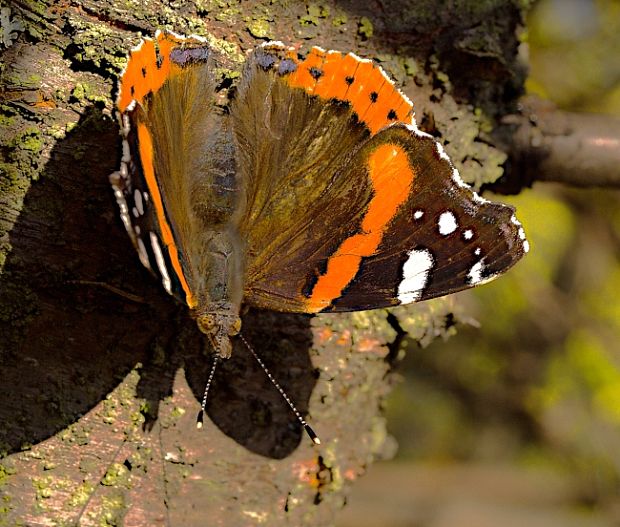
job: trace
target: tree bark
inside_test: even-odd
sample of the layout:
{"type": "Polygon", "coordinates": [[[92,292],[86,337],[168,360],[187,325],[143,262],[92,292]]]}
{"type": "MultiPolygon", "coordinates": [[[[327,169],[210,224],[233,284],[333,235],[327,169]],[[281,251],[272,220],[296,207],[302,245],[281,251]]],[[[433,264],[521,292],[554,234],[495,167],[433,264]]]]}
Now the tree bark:
{"type": "Polygon", "coordinates": [[[318,4],[261,0],[241,2],[148,0],[143,2],[16,0],[10,6],[16,36],[2,41],[0,205],[0,328],[3,387],[0,402],[0,441],[5,455],[0,468],[0,491],[4,497],[0,525],[182,525],[330,525],[345,502],[349,487],[371,461],[394,450],[380,408],[394,378],[389,374],[405,329],[413,340],[424,341],[449,331],[445,322],[455,307],[451,299],[395,310],[311,317],[248,311],[243,320],[245,334],[321,437],[322,445],[313,447],[265,376],[241,347],[218,372],[209,405],[206,430],[196,431],[194,423],[209,365],[201,336],[184,308],[175,305],[140,265],[119,220],[107,177],[119,164],[118,126],[112,114],[116,81],[129,49],[158,27],[208,36],[213,44],[240,62],[245,51],[270,38],[349,51],[376,58],[413,99],[419,126],[440,138],[464,178],[479,187],[500,177],[507,154],[493,145],[491,132],[501,116],[515,111],[525,72],[517,60],[517,30],[522,21],[519,1],[466,2],[328,1],[318,4]]]}

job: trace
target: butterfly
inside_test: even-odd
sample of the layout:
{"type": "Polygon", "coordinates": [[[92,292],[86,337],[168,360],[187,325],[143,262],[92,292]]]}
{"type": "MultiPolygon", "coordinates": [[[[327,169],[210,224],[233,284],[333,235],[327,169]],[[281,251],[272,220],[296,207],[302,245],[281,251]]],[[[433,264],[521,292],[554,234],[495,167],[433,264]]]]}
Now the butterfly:
{"type": "Polygon", "coordinates": [[[187,306],[218,356],[226,359],[232,352],[231,339],[240,332],[242,303],[281,312],[313,313],[355,311],[396,306],[450,294],[489,281],[512,267],[529,249],[525,234],[511,207],[482,199],[462,181],[439,142],[416,127],[412,103],[376,63],[355,55],[313,47],[305,57],[280,42],[266,42],[248,55],[231,101],[222,100],[221,56],[200,37],[158,32],[133,49],[121,78],[117,105],[121,122],[122,160],[111,180],[122,220],[143,264],[160,278],[165,290],[187,306]]]}

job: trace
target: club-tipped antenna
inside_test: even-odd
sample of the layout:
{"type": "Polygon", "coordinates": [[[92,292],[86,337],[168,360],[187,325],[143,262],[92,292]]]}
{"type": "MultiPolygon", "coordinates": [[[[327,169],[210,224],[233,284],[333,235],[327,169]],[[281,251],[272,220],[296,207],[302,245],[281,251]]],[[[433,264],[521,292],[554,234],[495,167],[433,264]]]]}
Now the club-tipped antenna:
{"type": "Polygon", "coordinates": [[[215,371],[217,366],[220,359],[219,355],[214,354],[214,358],[205,389],[203,397],[201,404],[201,408],[197,416],[196,426],[200,430],[203,426],[205,409],[209,390],[211,386],[215,371]]]}
{"type": "Polygon", "coordinates": [[[301,415],[293,403],[283,389],[272,375],[271,373],[264,363],[240,332],[238,336],[253,356],[265,373],[271,382],[279,392],[293,412],[314,444],[319,445],[321,444],[319,437],[301,415]]]}

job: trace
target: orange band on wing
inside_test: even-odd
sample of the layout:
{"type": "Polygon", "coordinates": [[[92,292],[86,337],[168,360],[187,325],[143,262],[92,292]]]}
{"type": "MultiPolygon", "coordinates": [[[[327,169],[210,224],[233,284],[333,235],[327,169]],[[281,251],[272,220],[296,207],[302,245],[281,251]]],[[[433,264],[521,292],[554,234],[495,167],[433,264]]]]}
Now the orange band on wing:
{"type": "Polygon", "coordinates": [[[380,67],[368,60],[362,59],[350,53],[346,55],[333,51],[326,52],[320,48],[314,46],[305,59],[300,62],[292,55],[287,56],[297,63],[297,70],[286,77],[286,81],[290,86],[304,89],[310,94],[326,99],[335,99],[349,102],[361,121],[365,123],[373,134],[377,133],[380,129],[394,122],[403,122],[410,124],[413,105],[394,85],[380,67]]]}
{"type": "Polygon", "coordinates": [[[362,258],[372,256],[378,248],[389,224],[396,214],[399,207],[406,202],[411,191],[415,175],[406,152],[401,146],[394,144],[386,144],[378,147],[368,158],[367,167],[374,194],[369,204],[361,225],[361,232],[344,240],[336,252],[328,259],[326,271],[318,279],[306,304],[307,312],[318,312],[328,307],[343,291],[359,271],[362,258]]]}
{"type": "Polygon", "coordinates": [[[167,247],[169,256],[174,270],[186,295],[186,302],[190,308],[195,307],[197,303],[191,291],[185,278],[179,258],[178,251],[169,225],[165,216],[162,198],[156,181],[153,164],[153,144],[150,132],[144,124],[139,123],[137,129],[140,158],[143,171],[156,213],[165,246],[167,247]]]}
{"type": "Polygon", "coordinates": [[[158,32],[155,40],[146,37],[141,43],[140,47],[131,52],[127,66],[121,78],[120,90],[117,106],[122,113],[134,99],[141,103],[146,95],[151,92],[157,92],[168,78],[179,73],[182,69],[170,60],[169,56],[172,49],[189,40],[184,38],[176,37],[170,33],[158,32]]]}

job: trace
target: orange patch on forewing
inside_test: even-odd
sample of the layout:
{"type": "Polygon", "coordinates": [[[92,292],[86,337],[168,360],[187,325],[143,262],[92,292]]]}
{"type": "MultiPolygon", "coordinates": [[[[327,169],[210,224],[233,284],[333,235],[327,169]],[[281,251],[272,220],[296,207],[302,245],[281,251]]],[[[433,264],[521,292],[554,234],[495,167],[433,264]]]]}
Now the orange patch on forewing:
{"type": "Polygon", "coordinates": [[[322,70],[322,66],[326,56],[326,52],[320,48],[316,47],[313,47],[307,56],[305,60],[298,64],[296,71],[289,75],[287,79],[290,86],[295,87],[300,87],[306,90],[311,96],[317,83],[317,79],[311,73],[312,69],[322,70]]]}
{"type": "Polygon", "coordinates": [[[394,86],[395,85],[387,78],[382,86],[376,93],[376,101],[369,106],[366,112],[361,118],[368,126],[373,133],[392,122],[411,122],[410,113],[412,106],[394,86]]]}
{"type": "Polygon", "coordinates": [[[338,87],[343,88],[347,87],[341,72],[342,58],[342,54],[337,52],[330,51],[326,56],[322,65],[322,75],[318,80],[313,91],[314,95],[324,98],[334,97],[333,93],[338,87]]]}
{"type": "Polygon", "coordinates": [[[346,95],[346,100],[350,102],[355,112],[362,118],[371,103],[370,94],[379,90],[385,80],[379,71],[375,67],[371,61],[364,61],[360,63],[355,75],[355,80],[351,85],[346,95]]]}
{"type": "Polygon", "coordinates": [[[326,60],[330,61],[329,68],[334,71],[334,76],[329,85],[321,86],[321,78],[315,89],[315,94],[320,96],[325,99],[334,98],[340,100],[346,100],[346,95],[350,87],[346,80],[349,77],[353,78],[360,64],[360,60],[351,54],[343,55],[338,52],[337,57],[332,57],[332,52],[330,52],[326,60]]]}
{"type": "Polygon", "coordinates": [[[287,58],[293,58],[298,66],[297,70],[285,78],[290,86],[303,88],[310,94],[326,99],[335,99],[349,102],[361,121],[365,123],[373,134],[391,123],[399,121],[410,124],[412,105],[391,82],[387,80],[379,66],[374,65],[371,61],[362,59],[350,53],[346,55],[332,51],[326,52],[319,48],[313,47],[305,60],[300,62],[291,55],[287,58]],[[322,73],[317,81],[311,73],[311,68],[315,68],[322,73]],[[388,118],[391,109],[396,114],[396,118],[388,118]],[[370,98],[373,92],[377,94],[376,103],[370,98]],[[354,80],[347,83],[347,78],[354,80]]]}
{"type": "Polygon", "coordinates": [[[171,62],[169,57],[171,50],[187,39],[179,39],[168,33],[161,32],[157,35],[156,40],[144,39],[139,49],[131,52],[127,66],[121,79],[119,98],[117,104],[118,109],[123,113],[134,98],[141,104],[146,94],[158,91],[168,78],[180,72],[181,68],[171,62]],[[160,59],[159,66],[157,59],[159,54],[160,59]]]}
{"type": "Polygon", "coordinates": [[[143,123],[139,123],[137,128],[140,159],[143,171],[156,213],[159,226],[162,234],[162,238],[167,249],[174,271],[179,279],[186,296],[186,302],[190,308],[195,307],[197,303],[188,285],[183,272],[178,253],[171,229],[166,219],[161,194],[156,180],[153,163],[153,144],[151,135],[147,128],[143,123]]]}
{"type": "Polygon", "coordinates": [[[341,296],[343,290],[353,279],[359,270],[362,258],[372,256],[376,251],[391,220],[395,217],[399,207],[405,203],[411,191],[415,175],[406,152],[399,144],[385,144],[376,148],[370,155],[367,161],[368,176],[373,187],[373,194],[362,222],[360,232],[344,240],[336,252],[328,259],[326,271],[318,279],[306,304],[307,312],[318,312],[328,307],[333,300],[341,296]]]}

